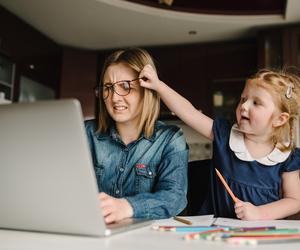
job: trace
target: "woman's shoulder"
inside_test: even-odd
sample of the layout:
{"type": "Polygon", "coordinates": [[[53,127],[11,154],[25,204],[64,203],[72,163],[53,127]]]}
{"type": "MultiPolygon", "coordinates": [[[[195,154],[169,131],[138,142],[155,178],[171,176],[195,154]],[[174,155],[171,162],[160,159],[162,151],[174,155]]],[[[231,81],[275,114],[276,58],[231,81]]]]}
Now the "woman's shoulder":
{"type": "Polygon", "coordinates": [[[161,121],[157,121],[155,125],[155,130],[154,139],[155,143],[159,143],[161,145],[165,145],[166,150],[164,151],[167,153],[171,153],[188,150],[187,149],[187,145],[185,137],[183,131],[178,125],[172,124],[165,124],[167,123],[161,121]]]}
{"type": "Polygon", "coordinates": [[[96,119],[88,119],[90,120],[86,120],[85,119],[84,124],[86,131],[91,132],[95,132],[97,128],[97,123],[96,119]]]}
{"type": "Polygon", "coordinates": [[[178,141],[186,143],[185,142],[185,137],[182,129],[180,126],[173,124],[167,124],[164,122],[160,121],[156,121],[155,126],[154,133],[154,137],[156,141],[158,138],[162,139],[167,142],[168,141],[178,141]]]}
{"type": "Polygon", "coordinates": [[[155,132],[160,134],[162,133],[177,134],[175,133],[183,134],[182,130],[178,125],[172,124],[166,124],[165,122],[158,120],[155,124],[155,132]]]}

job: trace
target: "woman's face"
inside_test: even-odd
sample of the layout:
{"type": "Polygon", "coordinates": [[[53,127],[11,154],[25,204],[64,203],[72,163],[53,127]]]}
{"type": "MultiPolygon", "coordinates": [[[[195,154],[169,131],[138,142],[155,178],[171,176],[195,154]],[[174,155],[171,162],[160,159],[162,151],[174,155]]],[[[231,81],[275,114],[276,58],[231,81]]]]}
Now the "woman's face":
{"type": "Polygon", "coordinates": [[[132,69],[124,63],[117,63],[119,64],[114,64],[108,67],[104,75],[103,82],[104,86],[111,87],[108,89],[103,91],[103,95],[108,94],[108,97],[104,101],[107,110],[112,119],[116,122],[116,126],[124,125],[128,125],[137,127],[142,110],[143,98],[143,90],[138,81],[139,80],[130,82],[130,91],[128,95],[122,96],[119,95],[111,89],[117,90],[119,94],[124,94],[129,86],[125,86],[124,84],[113,84],[123,80],[130,81],[138,78],[138,74],[132,69]]]}

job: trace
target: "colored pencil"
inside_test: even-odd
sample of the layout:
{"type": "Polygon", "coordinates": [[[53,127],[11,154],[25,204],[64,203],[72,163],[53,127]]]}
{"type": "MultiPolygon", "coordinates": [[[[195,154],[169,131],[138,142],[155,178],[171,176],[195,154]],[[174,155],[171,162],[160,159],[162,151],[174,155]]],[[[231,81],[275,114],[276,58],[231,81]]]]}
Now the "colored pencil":
{"type": "Polygon", "coordinates": [[[258,231],[273,230],[277,228],[274,226],[268,226],[266,227],[254,227],[238,228],[231,228],[232,231],[239,232],[247,232],[258,231]]]}
{"type": "Polygon", "coordinates": [[[183,223],[188,225],[192,225],[192,222],[188,220],[181,217],[176,216],[172,218],[174,218],[174,220],[175,220],[183,223]]]}
{"type": "Polygon", "coordinates": [[[287,243],[291,243],[300,242],[300,238],[292,238],[268,239],[254,239],[236,238],[231,238],[225,241],[230,244],[241,245],[251,245],[270,244],[287,243]]]}
{"type": "Polygon", "coordinates": [[[274,230],[255,231],[241,232],[236,232],[230,233],[232,232],[226,233],[228,237],[252,237],[269,236],[288,235],[299,235],[300,238],[300,233],[299,229],[276,229],[274,230]]]}
{"type": "Polygon", "coordinates": [[[206,231],[214,229],[214,227],[173,227],[167,228],[161,227],[156,230],[163,231],[180,232],[206,232],[206,231]]]}
{"type": "Polygon", "coordinates": [[[226,189],[231,197],[235,203],[238,201],[238,200],[228,185],[223,177],[219,171],[215,168],[215,170],[218,176],[226,189]]]}
{"type": "Polygon", "coordinates": [[[159,225],[156,225],[152,226],[152,229],[158,230],[163,229],[167,230],[174,229],[188,229],[186,230],[193,229],[206,230],[218,228],[217,226],[194,226],[190,225],[182,226],[167,226],[159,225]]]}
{"type": "Polygon", "coordinates": [[[215,233],[222,232],[228,230],[227,228],[214,228],[216,229],[209,230],[202,232],[193,233],[185,235],[184,238],[186,240],[201,239],[199,238],[206,236],[204,235],[209,235],[215,233]]]}

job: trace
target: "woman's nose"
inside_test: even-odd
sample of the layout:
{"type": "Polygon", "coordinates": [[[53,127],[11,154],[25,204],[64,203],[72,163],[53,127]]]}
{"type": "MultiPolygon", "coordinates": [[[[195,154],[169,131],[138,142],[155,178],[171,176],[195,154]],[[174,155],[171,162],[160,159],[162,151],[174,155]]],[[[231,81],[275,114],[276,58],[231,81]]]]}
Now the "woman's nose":
{"type": "Polygon", "coordinates": [[[110,92],[111,98],[113,101],[120,99],[120,95],[117,94],[114,88],[113,89],[112,88],[110,92]]]}

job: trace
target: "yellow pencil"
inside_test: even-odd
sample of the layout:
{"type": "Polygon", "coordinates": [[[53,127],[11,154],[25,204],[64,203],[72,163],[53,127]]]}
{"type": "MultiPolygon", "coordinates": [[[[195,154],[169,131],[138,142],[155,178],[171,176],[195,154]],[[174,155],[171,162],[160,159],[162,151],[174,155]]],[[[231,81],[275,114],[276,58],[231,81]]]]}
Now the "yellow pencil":
{"type": "Polygon", "coordinates": [[[218,176],[226,189],[231,197],[235,203],[238,201],[238,200],[235,195],[234,195],[232,191],[221,174],[215,167],[215,170],[218,176]]]}
{"type": "Polygon", "coordinates": [[[188,225],[192,225],[192,222],[186,219],[179,217],[175,216],[174,219],[175,220],[176,220],[183,223],[188,225]]]}

